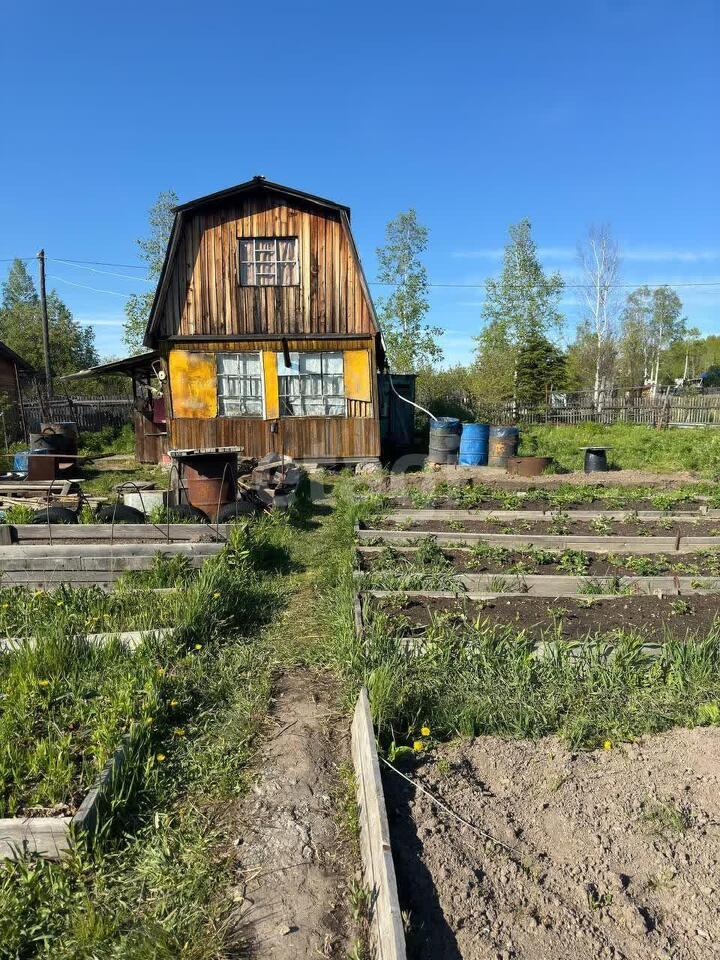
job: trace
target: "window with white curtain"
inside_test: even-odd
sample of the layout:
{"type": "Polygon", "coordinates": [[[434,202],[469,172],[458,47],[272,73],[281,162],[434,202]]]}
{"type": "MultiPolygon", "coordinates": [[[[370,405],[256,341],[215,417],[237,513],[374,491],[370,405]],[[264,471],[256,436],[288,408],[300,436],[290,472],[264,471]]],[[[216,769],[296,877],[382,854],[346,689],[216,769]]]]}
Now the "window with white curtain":
{"type": "Polygon", "coordinates": [[[258,237],[256,238],[240,238],[239,246],[240,283],[244,286],[290,286],[299,284],[298,241],[296,237],[258,237]]]}
{"type": "Polygon", "coordinates": [[[343,352],[303,353],[290,352],[291,367],[286,367],[283,353],[277,353],[280,406],[281,416],[346,416],[346,410],[343,373],[343,352]]]}
{"type": "Polygon", "coordinates": [[[219,416],[232,417],[263,417],[262,375],[259,351],[247,353],[220,353],[216,354],[217,374],[218,409],[219,416]]]}

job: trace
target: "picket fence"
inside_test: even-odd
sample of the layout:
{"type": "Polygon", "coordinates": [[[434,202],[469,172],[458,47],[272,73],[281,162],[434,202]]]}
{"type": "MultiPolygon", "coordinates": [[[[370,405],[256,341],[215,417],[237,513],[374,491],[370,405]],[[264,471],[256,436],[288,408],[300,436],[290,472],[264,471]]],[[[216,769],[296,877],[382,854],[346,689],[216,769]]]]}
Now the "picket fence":
{"type": "Polygon", "coordinates": [[[720,426],[720,394],[705,395],[677,395],[650,397],[611,398],[596,406],[588,396],[575,397],[571,395],[561,401],[545,405],[526,405],[507,402],[499,404],[475,401],[479,419],[495,423],[513,423],[570,425],[584,423],[595,423],[610,425],[617,423],[638,424],[660,427],[683,427],[720,426]]]}

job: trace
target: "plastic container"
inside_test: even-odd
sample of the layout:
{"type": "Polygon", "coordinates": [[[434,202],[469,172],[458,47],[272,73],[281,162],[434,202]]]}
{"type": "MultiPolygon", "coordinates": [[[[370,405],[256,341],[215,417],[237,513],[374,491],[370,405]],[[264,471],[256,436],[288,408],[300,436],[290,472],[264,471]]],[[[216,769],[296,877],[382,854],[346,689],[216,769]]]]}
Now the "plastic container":
{"type": "Polygon", "coordinates": [[[460,444],[460,436],[462,428],[460,420],[452,417],[444,417],[430,421],[429,448],[428,459],[429,463],[444,464],[456,464],[458,460],[458,452],[460,444]]]}
{"type": "Polygon", "coordinates": [[[491,426],[489,433],[488,466],[505,468],[510,457],[516,457],[519,440],[519,428],[515,426],[491,426]]]}
{"type": "Polygon", "coordinates": [[[587,474],[597,472],[607,472],[609,468],[607,460],[607,452],[605,447],[590,447],[585,449],[584,466],[584,472],[587,474]]]}
{"type": "Polygon", "coordinates": [[[487,465],[488,457],[489,432],[490,428],[488,424],[476,423],[463,423],[459,451],[459,463],[463,465],[474,466],[487,465]]]}

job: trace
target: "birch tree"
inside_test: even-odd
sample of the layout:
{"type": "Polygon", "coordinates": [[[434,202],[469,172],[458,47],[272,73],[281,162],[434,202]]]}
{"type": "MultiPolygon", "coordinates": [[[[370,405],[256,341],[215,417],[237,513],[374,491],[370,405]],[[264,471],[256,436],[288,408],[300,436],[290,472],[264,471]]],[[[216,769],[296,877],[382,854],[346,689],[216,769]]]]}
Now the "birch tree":
{"type": "Polygon", "coordinates": [[[378,312],[390,366],[397,372],[414,372],[443,360],[443,353],[436,339],[444,333],[441,328],[430,326],[424,322],[429,306],[428,298],[429,286],[426,269],[420,257],[427,247],[428,229],[418,222],[415,209],[400,213],[386,225],[386,245],[378,249],[378,280],[389,285],[393,289],[389,296],[378,301],[378,312]]]}
{"type": "Polygon", "coordinates": [[[578,246],[578,259],[584,278],[581,293],[583,304],[583,315],[578,340],[584,339],[589,347],[594,369],[593,399],[596,409],[600,408],[603,396],[612,389],[617,348],[618,322],[621,306],[617,288],[621,262],[617,243],[612,236],[608,224],[591,225],[583,241],[578,246]]]}

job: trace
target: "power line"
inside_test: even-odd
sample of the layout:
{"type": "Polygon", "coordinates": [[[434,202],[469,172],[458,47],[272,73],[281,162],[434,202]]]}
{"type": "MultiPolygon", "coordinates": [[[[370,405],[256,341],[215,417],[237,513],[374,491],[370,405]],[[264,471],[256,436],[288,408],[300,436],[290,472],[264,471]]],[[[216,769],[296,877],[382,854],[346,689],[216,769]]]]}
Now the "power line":
{"type": "Polygon", "coordinates": [[[119,263],[112,262],[83,260],[72,258],[64,258],[62,262],[79,265],[108,266],[121,268],[138,269],[146,270],[148,265],[119,263]]]}
{"type": "MultiPolygon", "coordinates": [[[[618,289],[629,289],[634,290],[644,286],[653,287],[667,286],[672,287],[711,287],[720,286],[720,281],[694,282],[662,282],[654,281],[649,283],[642,282],[630,284],[610,284],[607,288],[618,289]]],[[[459,283],[439,283],[431,282],[427,285],[432,288],[485,289],[486,283],[463,284],[459,283]]],[[[563,289],[594,289],[593,284],[569,284],[563,283],[563,289]]],[[[369,285],[382,286],[395,286],[391,282],[369,281],[369,285]]]]}
{"type": "Polygon", "coordinates": [[[118,296],[127,299],[129,295],[118,291],[97,288],[84,284],[78,283],[56,275],[47,275],[49,279],[57,280],[66,284],[85,289],[95,292],[118,296]]]}
{"type": "Polygon", "coordinates": [[[46,259],[51,261],[79,267],[94,273],[132,280],[134,282],[142,282],[154,284],[154,280],[136,276],[127,275],[109,271],[99,270],[91,266],[83,264],[75,263],[69,260],[58,258],[47,257],[46,259]]]}

